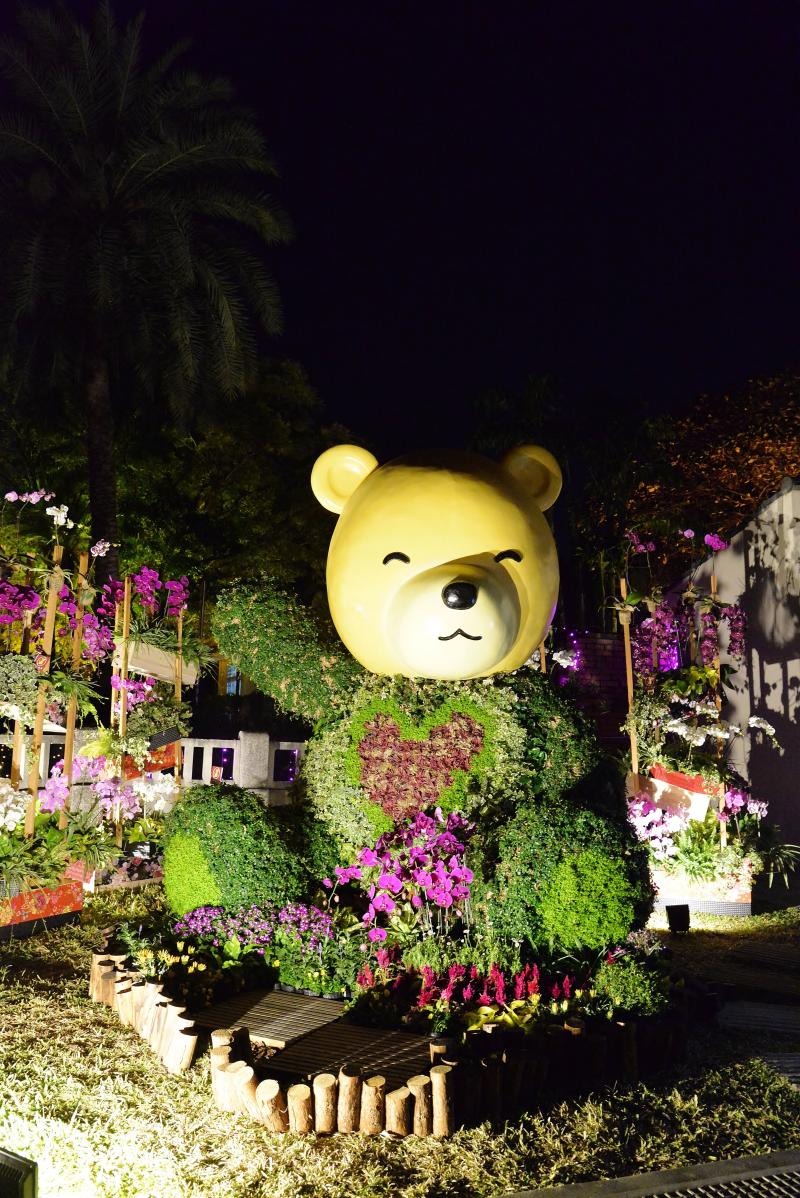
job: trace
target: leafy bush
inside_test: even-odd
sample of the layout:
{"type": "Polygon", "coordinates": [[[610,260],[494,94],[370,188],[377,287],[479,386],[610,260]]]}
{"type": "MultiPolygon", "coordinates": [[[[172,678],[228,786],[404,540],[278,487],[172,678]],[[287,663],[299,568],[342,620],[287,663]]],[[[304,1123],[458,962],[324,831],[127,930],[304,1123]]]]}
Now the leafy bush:
{"type": "Polygon", "coordinates": [[[481,834],[489,839],[513,811],[521,798],[540,792],[550,795],[572,786],[591,770],[598,757],[596,739],[588,723],[545,677],[526,671],[504,677],[458,682],[366,675],[336,722],[318,731],[309,743],[302,769],[302,788],[318,817],[324,821],[345,851],[352,854],[390,829],[397,818],[440,807],[446,812],[458,809],[471,818],[480,817],[481,834]]]}
{"type": "Polygon", "coordinates": [[[598,948],[621,941],[633,926],[643,926],[652,908],[653,895],[645,847],[639,843],[625,817],[621,788],[600,768],[578,786],[556,799],[547,795],[525,802],[498,836],[495,863],[484,860],[485,896],[483,903],[495,934],[536,944],[551,943],[567,949],[598,948]]]}
{"type": "Polygon", "coordinates": [[[225,785],[191,787],[167,817],[164,835],[164,885],[170,907],[179,915],[198,907],[218,905],[233,910],[254,905],[279,905],[299,897],[308,881],[307,869],[297,851],[296,833],[281,811],[266,808],[256,796],[245,790],[225,785]]]}
{"type": "Polygon", "coordinates": [[[256,585],[238,584],[220,593],[212,619],[212,630],[222,653],[239,667],[265,694],[272,697],[281,708],[303,717],[313,723],[326,718],[347,699],[364,672],[338,639],[329,619],[322,619],[272,582],[267,576],[256,585]]]}
{"type": "Polygon", "coordinates": [[[635,921],[634,889],[626,873],[624,865],[599,849],[589,848],[575,854],[564,856],[558,863],[543,886],[539,897],[538,912],[543,934],[551,944],[557,944],[566,949],[599,949],[624,939],[635,921]]]}
{"type": "Polygon", "coordinates": [[[631,1015],[652,1016],[664,1010],[668,1004],[667,979],[658,969],[648,967],[629,955],[604,963],[597,972],[594,981],[594,989],[600,997],[607,998],[613,1009],[631,1015]]]}

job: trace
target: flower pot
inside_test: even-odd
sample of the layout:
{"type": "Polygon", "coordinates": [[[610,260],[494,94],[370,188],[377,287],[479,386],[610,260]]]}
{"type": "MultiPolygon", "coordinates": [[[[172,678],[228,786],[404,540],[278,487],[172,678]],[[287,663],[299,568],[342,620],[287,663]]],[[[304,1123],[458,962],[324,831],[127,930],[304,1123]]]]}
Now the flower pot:
{"type": "Polygon", "coordinates": [[[7,897],[0,897],[0,939],[21,938],[30,935],[39,921],[44,921],[47,926],[54,926],[67,920],[83,908],[84,893],[82,883],[68,880],[54,887],[26,891],[7,897]]]}

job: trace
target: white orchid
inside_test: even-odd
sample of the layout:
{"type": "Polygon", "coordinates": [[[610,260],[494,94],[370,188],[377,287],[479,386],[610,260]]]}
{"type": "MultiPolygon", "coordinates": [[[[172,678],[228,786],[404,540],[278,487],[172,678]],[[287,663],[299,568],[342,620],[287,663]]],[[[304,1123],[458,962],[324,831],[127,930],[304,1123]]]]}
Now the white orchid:
{"type": "Polygon", "coordinates": [[[63,504],[59,506],[51,506],[46,509],[46,514],[52,518],[55,526],[70,529],[74,527],[74,522],[68,518],[69,507],[63,504]]]}
{"type": "Polygon", "coordinates": [[[767,736],[774,737],[776,733],[776,728],[766,720],[761,717],[755,716],[751,716],[748,721],[748,727],[763,731],[767,736]]]}

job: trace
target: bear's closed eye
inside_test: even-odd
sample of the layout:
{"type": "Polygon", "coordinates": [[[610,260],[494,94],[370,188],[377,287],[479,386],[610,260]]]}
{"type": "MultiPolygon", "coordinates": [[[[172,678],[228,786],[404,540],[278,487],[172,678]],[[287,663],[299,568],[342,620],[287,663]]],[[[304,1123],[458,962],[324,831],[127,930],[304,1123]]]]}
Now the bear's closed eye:
{"type": "Polygon", "coordinates": [[[495,556],[495,562],[498,563],[506,559],[511,559],[517,562],[522,562],[522,554],[513,549],[507,549],[509,550],[502,551],[495,556]]]}
{"type": "Polygon", "coordinates": [[[409,556],[401,552],[393,552],[386,555],[383,560],[384,565],[388,564],[390,561],[395,560],[401,561],[405,563],[410,563],[410,559],[409,556]]]}

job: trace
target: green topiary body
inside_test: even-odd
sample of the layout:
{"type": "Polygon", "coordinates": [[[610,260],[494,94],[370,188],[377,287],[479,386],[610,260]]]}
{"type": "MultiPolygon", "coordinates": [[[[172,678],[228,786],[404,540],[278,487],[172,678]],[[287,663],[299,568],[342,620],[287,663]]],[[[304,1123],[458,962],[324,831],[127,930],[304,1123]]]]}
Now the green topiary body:
{"type": "Polygon", "coordinates": [[[194,787],[187,790],[167,818],[164,835],[164,883],[167,901],[178,915],[203,905],[220,905],[233,910],[252,905],[279,905],[301,897],[310,879],[297,832],[297,817],[278,810],[267,809],[256,796],[240,788],[224,785],[194,787]]]}

